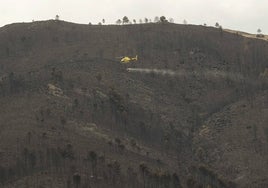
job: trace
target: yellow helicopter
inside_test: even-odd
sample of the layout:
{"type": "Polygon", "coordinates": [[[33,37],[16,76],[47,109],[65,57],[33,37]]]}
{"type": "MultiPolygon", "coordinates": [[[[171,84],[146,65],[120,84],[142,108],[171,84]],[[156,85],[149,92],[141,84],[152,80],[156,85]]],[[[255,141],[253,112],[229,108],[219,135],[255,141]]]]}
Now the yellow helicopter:
{"type": "Polygon", "coordinates": [[[131,57],[125,56],[119,61],[124,64],[127,63],[138,61],[138,56],[136,55],[135,57],[131,57]]]}

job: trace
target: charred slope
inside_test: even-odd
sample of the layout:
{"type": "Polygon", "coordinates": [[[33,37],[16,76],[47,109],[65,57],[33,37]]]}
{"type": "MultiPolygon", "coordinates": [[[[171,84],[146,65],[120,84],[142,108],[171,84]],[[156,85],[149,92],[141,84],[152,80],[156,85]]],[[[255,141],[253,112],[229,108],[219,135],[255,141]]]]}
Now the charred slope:
{"type": "Polygon", "coordinates": [[[265,181],[268,168],[259,168],[267,164],[267,136],[266,132],[267,100],[267,77],[268,47],[265,41],[247,38],[210,27],[168,24],[148,24],[117,26],[103,26],[81,25],[58,21],[48,21],[23,24],[13,24],[0,28],[0,66],[1,80],[0,87],[1,119],[0,143],[1,155],[0,182],[7,187],[17,187],[41,184],[48,187],[86,186],[113,187],[177,187],[181,185],[185,187],[210,186],[214,187],[249,186],[260,187],[268,184],[265,181]],[[139,54],[139,62],[128,65],[118,63],[118,56],[139,54]],[[256,147],[259,153],[254,155],[256,147]]]}

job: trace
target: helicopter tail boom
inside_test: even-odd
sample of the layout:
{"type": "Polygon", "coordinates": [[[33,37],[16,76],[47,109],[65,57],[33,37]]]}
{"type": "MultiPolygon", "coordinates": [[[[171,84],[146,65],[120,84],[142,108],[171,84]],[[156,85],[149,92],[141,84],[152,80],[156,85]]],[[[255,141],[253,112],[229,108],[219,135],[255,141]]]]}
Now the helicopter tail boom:
{"type": "Polygon", "coordinates": [[[134,60],[137,61],[138,60],[138,56],[137,55],[130,60],[134,60]]]}

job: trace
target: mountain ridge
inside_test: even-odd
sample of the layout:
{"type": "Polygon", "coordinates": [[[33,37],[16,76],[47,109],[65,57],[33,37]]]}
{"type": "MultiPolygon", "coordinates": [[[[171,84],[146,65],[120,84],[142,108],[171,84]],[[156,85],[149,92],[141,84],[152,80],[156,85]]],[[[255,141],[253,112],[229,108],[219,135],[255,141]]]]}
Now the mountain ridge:
{"type": "Polygon", "coordinates": [[[23,24],[14,24],[0,28],[1,111],[1,173],[6,174],[1,180],[3,187],[19,187],[33,184],[36,177],[40,183],[45,178],[52,179],[49,187],[85,186],[112,187],[181,187],[211,186],[216,187],[261,187],[267,185],[266,169],[259,169],[267,164],[267,138],[265,134],[267,122],[267,76],[265,72],[268,60],[268,45],[264,40],[251,39],[216,28],[190,25],[164,24],[144,24],[116,26],[112,25],[82,25],[53,20],[23,24]],[[127,55],[131,56],[136,54],[140,57],[137,63],[122,65],[116,57],[127,55]],[[159,73],[154,70],[173,70],[178,76],[159,73]],[[128,69],[152,70],[147,73],[126,71],[128,69]],[[91,180],[89,176],[106,179],[103,183],[91,180]],[[76,179],[75,173],[80,177],[79,186],[76,179]],[[255,158],[253,151],[257,148],[258,153],[255,158]],[[19,179],[23,182],[17,185],[15,179],[19,179]],[[237,162],[240,154],[244,161],[237,162]],[[259,163],[248,164],[253,159],[259,163]],[[254,129],[251,122],[257,122],[254,129]],[[128,185],[127,176],[132,179],[128,185]],[[6,173],[10,168],[13,173],[6,173]],[[246,140],[246,145],[240,141],[246,140]],[[244,164],[248,169],[242,168],[244,164]]]}

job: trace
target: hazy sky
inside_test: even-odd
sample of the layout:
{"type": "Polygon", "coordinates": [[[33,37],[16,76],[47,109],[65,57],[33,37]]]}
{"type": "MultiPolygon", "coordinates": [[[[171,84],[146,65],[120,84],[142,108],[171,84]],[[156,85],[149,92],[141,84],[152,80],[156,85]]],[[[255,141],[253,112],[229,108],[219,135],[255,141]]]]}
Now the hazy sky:
{"type": "Polygon", "coordinates": [[[96,24],[104,18],[106,20],[106,24],[114,24],[116,20],[126,15],[131,20],[135,19],[137,20],[147,18],[154,20],[154,17],[163,15],[167,18],[173,18],[176,23],[182,23],[184,19],[187,20],[188,24],[206,24],[212,26],[214,26],[217,21],[223,28],[227,28],[256,33],[257,29],[260,28],[264,34],[268,33],[268,0],[160,0],[76,0],[0,0],[0,26],[16,22],[30,22],[33,20],[41,20],[54,19],[57,14],[59,15],[61,20],[79,23],[89,23],[96,24]]]}

